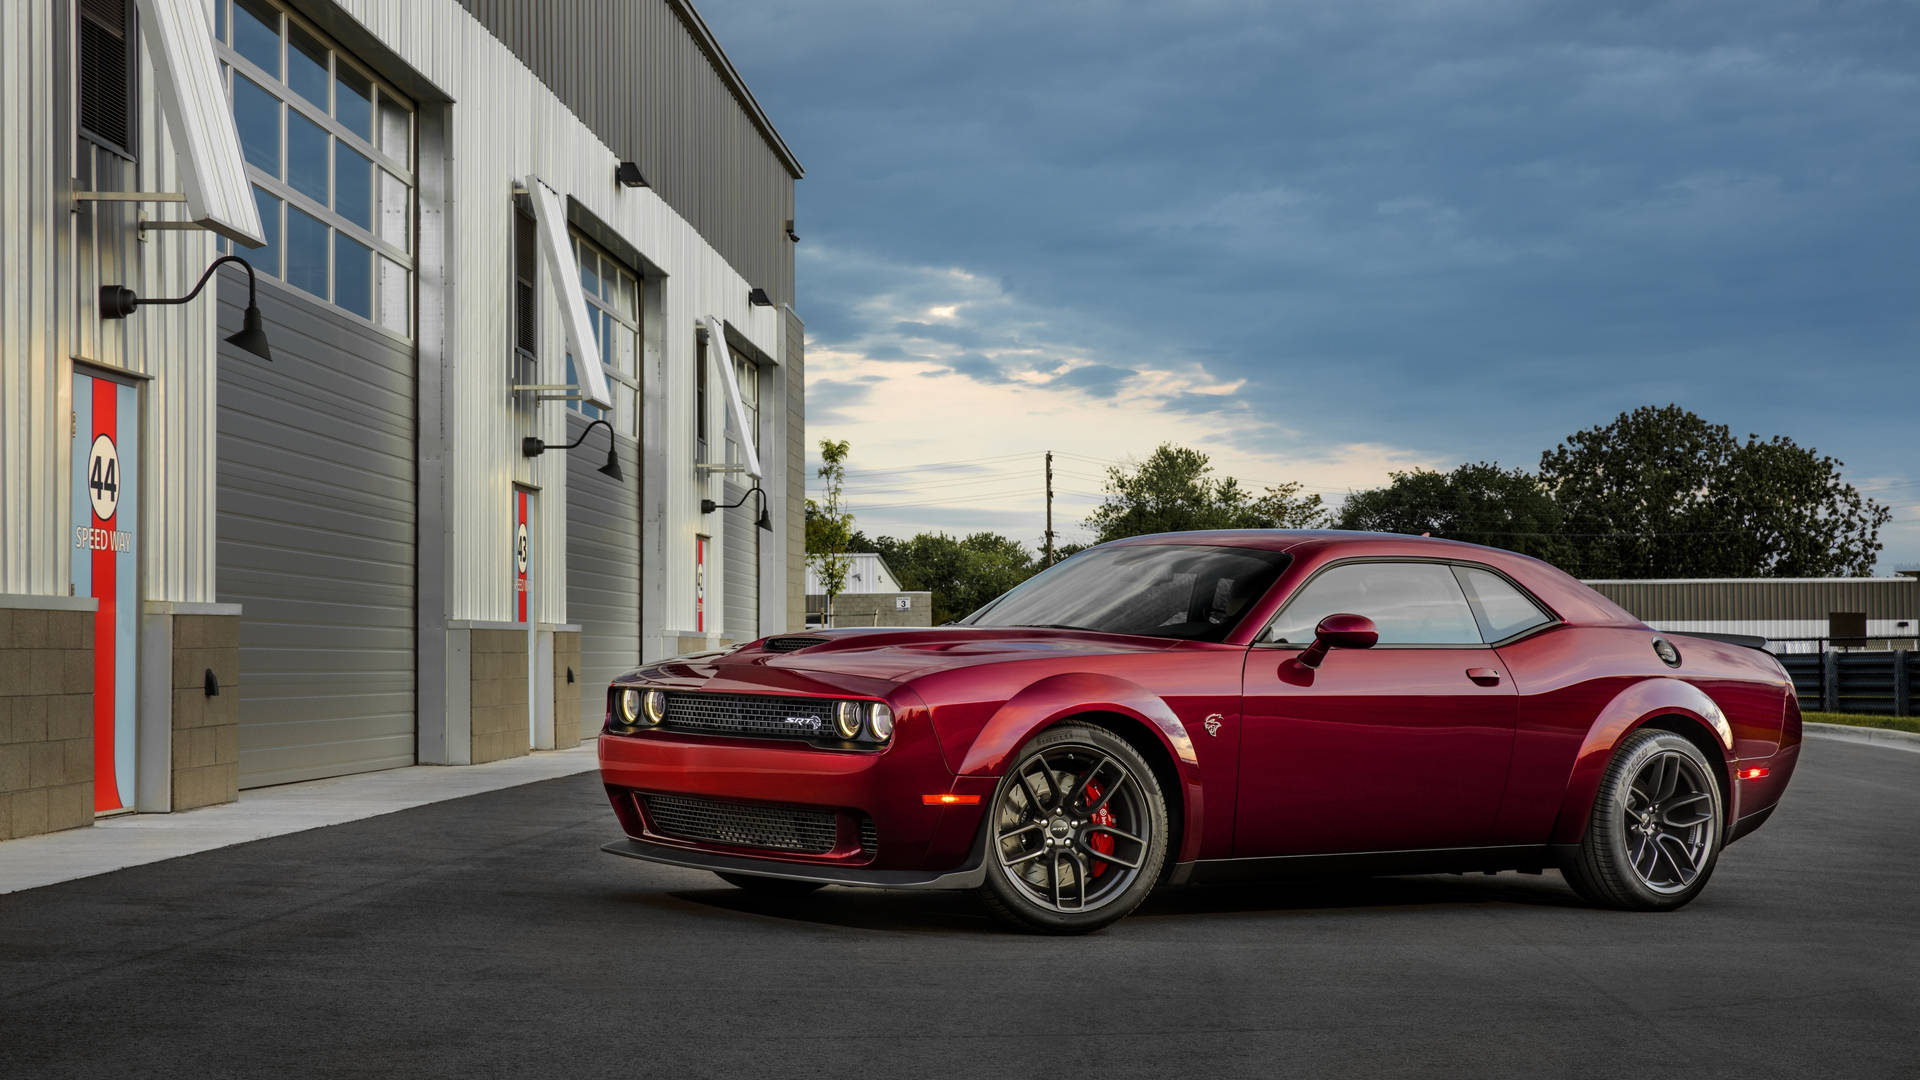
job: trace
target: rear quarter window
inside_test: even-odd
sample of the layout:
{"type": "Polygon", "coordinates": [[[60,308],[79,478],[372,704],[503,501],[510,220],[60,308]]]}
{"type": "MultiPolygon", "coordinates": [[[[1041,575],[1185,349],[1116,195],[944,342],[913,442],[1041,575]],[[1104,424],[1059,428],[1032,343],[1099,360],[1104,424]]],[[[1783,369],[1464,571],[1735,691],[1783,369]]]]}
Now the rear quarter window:
{"type": "Polygon", "coordinates": [[[1501,641],[1554,621],[1533,600],[1503,577],[1488,570],[1472,567],[1459,566],[1454,569],[1470,601],[1482,635],[1487,642],[1501,641]]]}

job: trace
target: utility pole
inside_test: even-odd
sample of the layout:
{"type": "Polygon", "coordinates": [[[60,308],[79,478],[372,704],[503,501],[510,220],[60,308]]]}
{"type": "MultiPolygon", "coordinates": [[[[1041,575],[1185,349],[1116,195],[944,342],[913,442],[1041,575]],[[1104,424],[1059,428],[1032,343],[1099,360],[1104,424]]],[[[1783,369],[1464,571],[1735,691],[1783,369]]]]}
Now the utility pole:
{"type": "Polygon", "coordinates": [[[1054,543],[1055,535],[1052,525],[1053,483],[1053,452],[1049,450],[1045,455],[1046,530],[1044,535],[1045,541],[1044,566],[1051,566],[1054,560],[1054,543]]]}

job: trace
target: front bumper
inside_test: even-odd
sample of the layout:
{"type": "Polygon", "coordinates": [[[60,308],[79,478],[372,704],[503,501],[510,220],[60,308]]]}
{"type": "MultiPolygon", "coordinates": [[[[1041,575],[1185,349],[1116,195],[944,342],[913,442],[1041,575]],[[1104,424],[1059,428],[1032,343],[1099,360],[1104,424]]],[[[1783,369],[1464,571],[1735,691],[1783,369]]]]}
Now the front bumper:
{"type": "Polygon", "coordinates": [[[878,751],[836,750],[781,740],[722,737],[657,730],[605,735],[597,741],[602,780],[629,842],[609,845],[607,851],[674,865],[882,887],[951,888],[964,886],[922,883],[965,872],[975,860],[980,823],[996,782],[991,778],[956,778],[948,769],[922,717],[902,717],[893,743],[878,751]],[[657,794],[686,796],[773,808],[832,812],[839,819],[842,839],[851,838],[862,817],[872,822],[872,847],[843,841],[824,854],[764,849],[670,835],[649,818],[644,797],[657,794]],[[977,795],[977,805],[926,805],[925,795],[977,795]]]}
{"type": "Polygon", "coordinates": [[[627,838],[603,845],[604,852],[661,864],[720,873],[733,873],[842,886],[916,890],[973,889],[984,883],[984,869],[979,864],[952,871],[887,870],[835,865],[780,863],[764,858],[720,853],[627,838]]]}

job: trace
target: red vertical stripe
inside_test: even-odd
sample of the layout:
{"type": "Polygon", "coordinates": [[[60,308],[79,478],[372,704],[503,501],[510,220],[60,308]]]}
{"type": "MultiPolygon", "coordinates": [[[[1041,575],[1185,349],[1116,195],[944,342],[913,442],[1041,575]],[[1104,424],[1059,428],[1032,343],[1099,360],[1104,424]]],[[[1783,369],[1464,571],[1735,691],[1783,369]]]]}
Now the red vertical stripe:
{"type": "MultiPolygon", "coordinates": [[[[117,553],[111,540],[103,545],[96,541],[91,555],[93,592],[98,604],[94,627],[94,717],[95,811],[118,810],[123,805],[117,787],[115,743],[116,732],[117,616],[117,553]]],[[[92,379],[93,438],[104,434],[118,444],[117,416],[118,384],[106,379],[92,379]]],[[[105,530],[110,538],[116,520],[103,520],[91,513],[94,529],[105,530]]]]}
{"type": "MultiPolygon", "coordinates": [[[[516,549],[516,574],[518,622],[526,623],[528,618],[527,587],[528,570],[518,568],[518,538],[516,529],[515,545],[516,549]]],[[[518,526],[524,527],[528,526],[528,495],[524,492],[516,492],[517,507],[516,518],[518,526]]],[[[530,568],[530,553],[528,559],[530,568]]]]}

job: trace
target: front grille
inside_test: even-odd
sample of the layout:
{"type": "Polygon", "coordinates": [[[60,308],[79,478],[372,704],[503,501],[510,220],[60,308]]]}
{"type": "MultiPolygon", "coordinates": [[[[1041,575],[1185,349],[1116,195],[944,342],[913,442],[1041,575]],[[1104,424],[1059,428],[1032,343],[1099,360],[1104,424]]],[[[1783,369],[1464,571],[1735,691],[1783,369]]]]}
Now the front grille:
{"type": "Polygon", "coordinates": [[[837,837],[836,815],[830,811],[725,801],[684,795],[646,794],[640,796],[651,828],[663,836],[682,840],[817,855],[832,851],[837,837]]]}
{"type": "Polygon", "coordinates": [[[873,820],[866,815],[862,815],[860,821],[860,835],[862,851],[865,855],[872,856],[877,850],[877,836],[873,820]]]}
{"type": "Polygon", "coordinates": [[[832,724],[833,701],[828,699],[754,695],[668,693],[665,719],[660,726],[665,729],[710,734],[759,737],[838,740],[832,724]]]}

